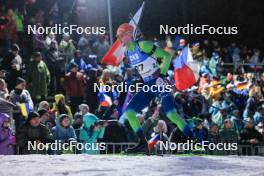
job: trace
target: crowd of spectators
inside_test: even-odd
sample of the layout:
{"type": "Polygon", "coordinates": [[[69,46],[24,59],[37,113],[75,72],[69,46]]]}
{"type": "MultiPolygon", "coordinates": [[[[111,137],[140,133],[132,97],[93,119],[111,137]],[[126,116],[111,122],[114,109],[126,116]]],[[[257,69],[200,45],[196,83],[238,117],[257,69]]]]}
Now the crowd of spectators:
{"type": "MultiPolygon", "coordinates": [[[[118,92],[114,90],[108,94],[113,104],[105,105],[100,104],[100,92],[94,90],[94,84],[101,85],[117,85],[125,82],[129,85],[141,81],[134,69],[130,68],[125,57],[123,63],[117,68],[101,64],[100,60],[110,46],[107,35],[82,35],[77,37],[66,34],[59,36],[51,33],[45,36],[40,34],[28,36],[25,30],[27,24],[34,24],[42,26],[60,21],[67,23],[67,19],[60,19],[55,11],[49,14],[41,10],[36,11],[35,16],[29,16],[22,10],[18,8],[6,8],[0,12],[1,23],[0,28],[0,78],[0,154],[24,154],[37,152],[27,150],[28,141],[34,141],[38,143],[47,143],[56,140],[67,142],[73,140],[85,143],[108,142],[137,142],[137,138],[128,123],[123,114],[127,98],[133,95],[128,92],[118,92]],[[27,113],[23,113],[22,106],[25,106],[27,113]]],[[[182,39],[183,45],[175,49],[172,40],[168,37],[166,41],[155,40],[156,45],[163,48],[175,57],[179,55],[183,46],[190,45],[194,59],[200,62],[200,77],[196,85],[185,91],[178,91],[174,88],[173,94],[177,111],[192,126],[196,141],[207,141],[215,143],[222,142],[256,146],[263,144],[264,134],[264,67],[263,50],[256,48],[249,48],[245,45],[230,44],[230,46],[222,46],[216,41],[189,41],[182,39]]],[[[163,139],[173,142],[183,142],[188,140],[179,129],[166,118],[160,105],[160,101],[157,97],[137,116],[148,139],[156,133],[163,133],[163,139]]],[[[173,86],[173,66],[170,67],[167,79],[173,86]]],[[[96,148],[90,151],[84,150],[78,153],[100,153],[96,148]]],[[[55,153],[63,153],[62,150],[55,153]]]]}

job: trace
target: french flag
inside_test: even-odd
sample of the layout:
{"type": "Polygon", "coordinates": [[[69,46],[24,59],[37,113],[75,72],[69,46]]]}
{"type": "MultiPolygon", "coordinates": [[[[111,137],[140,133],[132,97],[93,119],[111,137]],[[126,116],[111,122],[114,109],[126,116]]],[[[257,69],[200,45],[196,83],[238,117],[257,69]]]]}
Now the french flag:
{"type": "Polygon", "coordinates": [[[155,136],[148,141],[148,149],[151,150],[153,149],[155,145],[161,138],[160,139],[160,134],[156,134],[155,136]]]}
{"type": "Polygon", "coordinates": [[[189,88],[195,84],[199,78],[199,75],[200,65],[197,61],[193,60],[192,54],[190,50],[189,46],[186,46],[182,51],[180,55],[175,58],[173,62],[174,70],[174,75],[175,85],[177,89],[181,91],[185,90],[189,88]]]}
{"type": "MultiPolygon", "coordinates": [[[[124,46],[122,46],[122,44],[120,40],[116,40],[112,46],[105,55],[102,59],[101,63],[104,64],[112,65],[113,66],[117,66],[121,63],[123,58],[124,58],[124,54],[127,48],[124,46]]],[[[137,27],[140,20],[141,16],[144,6],[145,2],[144,1],[142,5],[140,8],[133,17],[130,21],[129,24],[131,24],[134,28],[133,37],[135,40],[137,33],[137,27]]]]}
{"type": "Polygon", "coordinates": [[[108,107],[112,105],[112,102],[111,97],[102,92],[99,92],[98,96],[99,98],[100,106],[103,107],[108,107]]]}

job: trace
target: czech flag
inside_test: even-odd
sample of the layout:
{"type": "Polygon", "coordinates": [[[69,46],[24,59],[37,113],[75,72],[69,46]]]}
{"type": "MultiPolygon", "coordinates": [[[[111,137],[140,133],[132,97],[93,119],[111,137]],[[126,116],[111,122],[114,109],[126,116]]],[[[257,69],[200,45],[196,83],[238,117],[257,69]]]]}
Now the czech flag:
{"type": "MultiPolygon", "coordinates": [[[[105,55],[102,59],[101,63],[104,64],[112,65],[113,66],[117,66],[121,63],[123,58],[124,58],[124,52],[125,52],[127,48],[124,46],[122,46],[122,43],[118,40],[116,40],[112,46],[105,55]]],[[[141,16],[143,9],[145,3],[143,2],[142,6],[140,8],[136,13],[132,19],[130,20],[129,24],[133,25],[134,27],[134,29],[133,36],[135,40],[137,33],[137,26],[141,17],[141,16]]]]}
{"type": "Polygon", "coordinates": [[[197,61],[193,60],[193,59],[189,46],[186,46],[182,51],[180,55],[181,56],[176,57],[173,62],[174,69],[174,73],[175,85],[177,89],[181,91],[187,89],[195,84],[199,78],[200,65],[197,61]]]}
{"type": "Polygon", "coordinates": [[[30,108],[29,103],[21,103],[20,106],[20,110],[23,117],[27,117],[30,111],[30,108]]]}
{"type": "Polygon", "coordinates": [[[155,145],[161,138],[160,139],[160,134],[156,134],[155,136],[148,141],[148,148],[149,150],[153,150],[153,149],[155,145]]]}

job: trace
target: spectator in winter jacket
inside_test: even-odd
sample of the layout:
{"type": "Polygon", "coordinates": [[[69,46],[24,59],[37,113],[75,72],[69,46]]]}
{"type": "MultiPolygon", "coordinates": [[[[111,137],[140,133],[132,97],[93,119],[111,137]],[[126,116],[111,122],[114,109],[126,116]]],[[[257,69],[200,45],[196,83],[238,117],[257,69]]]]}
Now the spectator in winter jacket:
{"type": "Polygon", "coordinates": [[[29,111],[32,110],[33,110],[33,101],[32,101],[30,93],[25,89],[26,85],[26,81],[23,79],[19,77],[16,81],[16,85],[15,89],[10,92],[10,99],[12,103],[16,105],[15,109],[14,107],[13,117],[15,121],[15,124],[16,128],[17,128],[24,123],[26,117],[23,117],[22,115],[20,106],[23,104],[27,105],[28,109],[29,107],[29,111]]]}
{"type": "Polygon", "coordinates": [[[77,107],[79,107],[79,112],[83,117],[86,113],[90,112],[90,109],[88,105],[86,104],[81,104],[77,107]]]}
{"type": "Polygon", "coordinates": [[[192,46],[192,50],[193,58],[198,61],[201,62],[203,59],[203,51],[201,50],[200,43],[196,42],[198,43],[196,43],[192,46]]]}
{"type": "MultiPolygon", "coordinates": [[[[40,52],[44,51],[45,48],[46,50],[45,41],[44,35],[43,33],[39,33],[37,30],[37,32],[33,34],[33,46],[34,50],[38,51],[42,51],[40,52]]],[[[36,26],[38,27],[42,27],[44,26],[40,23],[36,23],[36,26]]]]}
{"type": "Polygon", "coordinates": [[[94,113],[96,109],[97,109],[99,104],[98,98],[97,94],[98,95],[99,90],[94,90],[94,84],[99,85],[97,77],[98,71],[97,69],[90,69],[87,75],[87,80],[86,93],[87,91],[86,97],[86,101],[89,106],[90,110],[90,112],[94,113]]]}
{"type": "Polygon", "coordinates": [[[258,131],[262,136],[262,140],[264,140],[264,122],[260,122],[257,126],[256,128],[258,131]]]}
{"type": "Polygon", "coordinates": [[[53,126],[50,122],[51,120],[50,119],[49,112],[45,109],[40,109],[39,108],[38,113],[40,116],[40,122],[44,125],[48,127],[50,130],[53,126]]]}
{"type": "Polygon", "coordinates": [[[98,55],[102,55],[100,54],[104,55],[107,51],[109,49],[110,45],[107,38],[106,39],[107,35],[103,36],[102,35],[98,37],[100,38],[94,42],[92,46],[94,50],[93,49],[93,53],[97,54],[98,55]]]}
{"type": "Polygon", "coordinates": [[[9,115],[11,118],[13,114],[13,107],[11,103],[10,105],[10,97],[9,92],[7,88],[7,84],[6,84],[5,80],[0,78],[0,113],[4,113],[9,115]]]}
{"type": "Polygon", "coordinates": [[[56,48],[58,48],[58,44],[56,40],[56,37],[54,33],[51,32],[46,36],[45,41],[45,45],[48,50],[53,42],[54,43],[56,48]]]}
{"type": "MultiPolygon", "coordinates": [[[[208,138],[208,142],[211,143],[217,144],[221,142],[220,136],[219,134],[219,130],[217,125],[213,123],[214,124],[211,124],[209,131],[208,138]]],[[[219,154],[222,152],[217,150],[217,149],[213,150],[208,150],[208,153],[211,154],[219,154]]]]}
{"type": "Polygon", "coordinates": [[[40,113],[40,118],[42,123],[43,123],[50,129],[56,125],[55,118],[56,120],[55,114],[56,114],[54,109],[53,111],[50,107],[50,104],[46,101],[42,101],[39,103],[38,110],[37,108],[39,115],[40,113]]]}
{"type": "Polygon", "coordinates": [[[90,109],[88,105],[86,104],[80,104],[79,107],[79,112],[77,112],[74,114],[74,118],[73,127],[75,130],[78,141],[79,141],[80,129],[82,127],[83,123],[83,118],[88,112],[89,114],[90,109]]]}
{"type": "MultiPolygon", "coordinates": [[[[252,146],[259,145],[263,140],[262,136],[254,127],[254,123],[251,118],[247,118],[246,120],[245,118],[245,128],[241,131],[240,136],[240,144],[245,145],[254,145],[252,146]]],[[[242,154],[248,154],[246,155],[253,154],[257,154],[258,152],[258,150],[252,151],[250,147],[243,147],[242,150],[242,154]]]]}
{"type": "Polygon", "coordinates": [[[89,42],[85,34],[83,34],[79,39],[78,44],[77,42],[77,46],[81,51],[81,53],[85,53],[86,50],[89,50],[89,42]]]}
{"type": "Polygon", "coordinates": [[[198,93],[200,93],[204,90],[204,86],[209,84],[209,81],[208,74],[205,73],[204,72],[200,78],[199,86],[198,91],[198,93]]]}
{"type": "Polygon", "coordinates": [[[72,139],[76,140],[77,138],[74,130],[71,124],[71,121],[69,117],[65,114],[62,114],[58,117],[56,126],[52,128],[52,133],[55,140],[61,140],[63,143],[69,141],[71,139],[72,139]]]}
{"type": "Polygon", "coordinates": [[[80,130],[81,126],[82,128],[83,122],[83,115],[80,113],[78,112],[74,114],[74,120],[73,125],[72,125],[75,131],[77,137],[77,141],[81,141],[79,140],[80,130]]]}
{"type": "Polygon", "coordinates": [[[84,76],[81,72],[78,71],[78,65],[75,63],[70,63],[70,72],[66,74],[65,81],[66,94],[68,95],[70,100],[72,111],[73,113],[77,112],[78,108],[78,104],[79,105],[83,103],[83,98],[85,97],[86,81],[85,77],[84,76]]]}
{"type": "Polygon", "coordinates": [[[240,136],[240,143],[246,145],[251,145],[249,144],[255,145],[260,143],[261,141],[262,143],[262,137],[260,133],[254,128],[254,124],[253,120],[252,120],[249,118],[248,117],[245,121],[245,128],[241,131],[240,136]]]}
{"type": "Polygon", "coordinates": [[[153,132],[154,127],[156,126],[160,118],[160,107],[158,106],[157,105],[152,115],[143,123],[142,127],[143,131],[146,136],[151,136],[151,135],[153,132]]]}
{"type": "Polygon", "coordinates": [[[82,151],[82,153],[91,154],[99,154],[100,146],[97,145],[97,143],[98,139],[103,138],[105,130],[105,126],[100,125],[98,122],[98,118],[94,115],[90,113],[88,113],[84,116],[83,121],[83,125],[80,130],[80,138],[79,136],[80,141],[81,141],[88,146],[90,146],[90,148],[87,148],[82,151]]]}
{"type": "Polygon", "coordinates": [[[60,86],[60,76],[64,76],[65,70],[65,65],[61,63],[62,61],[59,55],[57,43],[53,40],[52,40],[50,44],[49,48],[45,53],[45,62],[50,72],[50,78],[49,91],[53,91],[55,92],[58,91],[58,87],[60,86]]]}
{"type": "MultiPolygon", "coordinates": [[[[108,122],[104,122],[105,127],[106,126],[103,139],[102,140],[103,142],[114,143],[120,143],[127,142],[125,130],[122,124],[117,121],[112,120],[108,122]]],[[[115,146],[115,150],[111,145],[108,147],[107,148],[107,153],[112,153],[114,149],[115,154],[116,153],[121,151],[121,150],[120,146],[115,146]]]]}
{"type": "MultiPolygon", "coordinates": [[[[56,126],[52,128],[51,132],[52,132],[54,139],[55,140],[56,140],[63,144],[64,143],[69,143],[69,141],[76,141],[77,139],[74,128],[72,127],[70,118],[65,114],[61,114],[58,118],[56,124],[56,126]]],[[[64,151],[58,151],[60,153],[64,151]]]]}
{"type": "Polygon", "coordinates": [[[210,92],[210,88],[209,84],[204,84],[201,94],[205,99],[208,103],[208,104],[212,104],[212,99],[213,101],[212,96],[212,92],[210,92]]]}
{"type": "Polygon", "coordinates": [[[3,44],[9,48],[11,45],[12,41],[16,41],[17,37],[16,23],[15,22],[14,17],[14,13],[12,9],[8,9],[6,14],[4,18],[5,18],[7,22],[4,26],[5,26],[0,32],[0,39],[3,39],[5,43],[3,44]]]}
{"type": "Polygon", "coordinates": [[[212,117],[212,121],[216,124],[217,124],[219,128],[222,128],[223,124],[224,126],[224,121],[228,118],[227,109],[225,108],[221,108],[220,111],[219,111],[212,117]]]}
{"type": "Polygon", "coordinates": [[[246,108],[245,109],[243,113],[243,118],[245,119],[249,118],[247,117],[253,118],[254,114],[257,110],[257,107],[261,106],[260,105],[259,99],[257,98],[256,93],[252,92],[254,93],[250,93],[250,95],[248,99],[247,100],[246,108]]]}
{"type": "Polygon", "coordinates": [[[215,101],[219,100],[222,96],[223,93],[225,89],[223,86],[219,85],[219,80],[217,79],[215,79],[211,81],[211,84],[209,89],[212,96],[213,101],[215,101]]]}
{"type": "Polygon", "coordinates": [[[169,138],[166,133],[168,132],[168,129],[166,124],[164,120],[159,120],[157,124],[154,128],[154,131],[151,136],[152,138],[156,135],[159,134],[160,136],[160,140],[155,144],[154,148],[159,152],[160,152],[160,148],[162,147],[161,140],[164,143],[166,143],[166,141],[169,141],[169,138]]]}
{"type": "Polygon", "coordinates": [[[213,76],[217,76],[217,70],[216,70],[218,63],[219,65],[220,59],[219,55],[215,52],[214,53],[213,51],[212,56],[209,62],[209,67],[211,71],[213,76]]]}
{"type": "Polygon", "coordinates": [[[214,143],[215,144],[220,143],[221,139],[220,141],[220,137],[218,127],[217,125],[213,123],[210,128],[209,131],[208,140],[210,143],[214,143]]]}
{"type": "Polygon", "coordinates": [[[15,137],[12,131],[11,126],[11,120],[7,114],[0,113],[0,155],[10,155],[14,154],[14,151],[15,137]]]}
{"type": "Polygon", "coordinates": [[[237,143],[238,141],[238,135],[234,129],[233,130],[233,125],[231,120],[230,119],[226,119],[224,122],[224,127],[220,130],[219,135],[220,133],[221,142],[224,143],[237,143]]]}
{"type": "Polygon", "coordinates": [[[254,115],[253,117],[254,121],[255,126],[256,125],[260,123],[260,122],[264,122],[264,107],[260,106],[257,108],[257,110],[254,115]]]}
{"type": "Polygon", "coordinates": [[[207,131],[206,127],[204,127],[202,119],[201,119],[197,117],[193,117],[191,120],[194,126],[193,131],[194,138],[199,142],[206,141],[207,141],[208,137],[208,129],[207,131]]]}
{"type": "Polygon", "coordinates": [[[11,49],[11,50],[4,59],[1,65],[0,70],[4,70],[7,72],[6,76],[6,80],[8,83],[8,89],[10,90],[14,89],[15,85],[15,82],[12,80],[16,80],[20,75],[21,77],[22,71],[22,59],[20,55],[19,54],[19,50],[20,50],[18,45],[16,44],[12,44],[11,49]]]}
{"type": "Polygon", "coordinates": [[[188,139],[189,140],[192,140],[190,139],[184,135],[184,134],[177,126],[176,129],[175,127],[170,135],[169,140],[169,141],[175,143],[186,143],[188,139]]]}
{"type": "Polygon", "coordinates": [[[85,73],[86,71],[86,67],[87,67],[85,62],[83,58],[81,56],[81,52],[80,50],[76,50],[74,53],[74,58],[71,59],[69,63],[67,71],[70,72],[72,68],[72,64],[76,64],[78,66],[79,70],[81,73],[85,73]]]}
{"type": "Polygon", "coordinates": [[[48,93],[48,86],[50,82],[50,73],[47,66],[43,60],[42,62],[42,57],[40,52],[36,52],[33,56],[33,60],[30,64],[28,68],[28,73],[27,71],[28,77],[28,82],[29,92],[31,93],[33,100],[36,100],[33,102],[39,102],[45,99],[48,93]]]}
{"type": "Polygon", "coordinates": [[[238,133],[236,134],[240,134],[241,131],[244,127],[244,123],[242,119],[242,115],[241,117],[240,114],[239,110],[236,109],[235,111],[234,109],[232,115],[230,119],[231,120],[233,124],[233,129],[238,133]]]}
{"type": "Polygon", "coordinates": [[[55,117],[58,118],[59,116],[59,115],[63,114],[67,114],[70,119],[72,119],[73,118],[71,110],[69,106],[67,104],[66,106],[65,99],[64,95],[60,94],[56,94],[54,98],[55,98],[55,104],[54,102],[52,111],[56,112],[55,113],[55,117]]]}
{"type": "Polygon", "coordinates": [[[44,149],[45,150],[35,150],[34,148],[30,148],[31,144],[33,145],[35,144],[44,143],[42,144],[50,143],[54,142],[53,137],[51,133],[47,127],[40,123],[39,114],[36,112],[30,112],[27,119],[26,123],[21,126],[17,131],[17,145],[19,148],[19,154],[31,154],[42,153],[44,154],[48,152],[44,149]]]}
{"type": "Polygon", "coordinates": [[[214,101],[209,109],[209,113],[213,116],[215,116],[222,108],[222,101],[218,100],[219,101],[214,101]]]}
{"type": "Polygon", "coordinates": [[[63,33],[63,37],[59,45],[59,51],[64,55],[65,55],[66,60],[70,60],[73,56],[76,49],[73,43],[73,40],[71,39],[69,34],[68,33],[65,33],[64,35],[63,33]]]}
{"type": "Polygon", "coordinates": [[[50,107],[49,102],[45,101],[41,101],[38,106],[38,110],[43,109],[48,110],[46,111],[50,111],[50,107]]]}
{"type": "Polygon", "coordinates": [[[102,73],[100,80],[99,78],[99,83],[102,87],[104,85],[108,82],[112,82],[111,75],[111,73],[109,69],[104,69],[102,73]]]}
{"type": "Polygon", "coordinates": [[[212,74],[212,72],[209,67],[209,60],[205,59],[203,62],[203,64],[201,66],[200,71],[200,75],[205,74],[203,73],[210,75],[212,74]]]}

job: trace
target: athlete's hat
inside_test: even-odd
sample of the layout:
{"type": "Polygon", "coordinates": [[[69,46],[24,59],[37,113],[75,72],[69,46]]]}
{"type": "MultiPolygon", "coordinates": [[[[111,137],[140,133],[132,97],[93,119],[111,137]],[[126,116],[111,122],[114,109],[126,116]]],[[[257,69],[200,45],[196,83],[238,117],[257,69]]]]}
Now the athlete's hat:
{"type": "Polygon", "coordinates": [[[124,23],[120,25],[117,30],[117,37],[121,37],[127,32],[133,32],[134,28],[133,26],[128,23],[124,23]]]}

